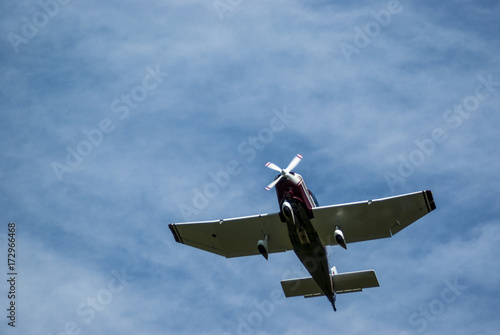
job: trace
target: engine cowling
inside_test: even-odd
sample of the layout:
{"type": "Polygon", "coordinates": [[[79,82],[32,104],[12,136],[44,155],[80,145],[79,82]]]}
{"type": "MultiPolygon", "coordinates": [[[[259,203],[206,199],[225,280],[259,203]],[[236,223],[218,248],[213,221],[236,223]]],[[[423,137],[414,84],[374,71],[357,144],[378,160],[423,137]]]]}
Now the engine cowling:
{"type": "Polygon", "coordinates": [[[345,238],[343,233],[341,229],[337,226],[334,232],[334,236],[337,243],[342,247],[347,250],[347,248],[345,238]]]}

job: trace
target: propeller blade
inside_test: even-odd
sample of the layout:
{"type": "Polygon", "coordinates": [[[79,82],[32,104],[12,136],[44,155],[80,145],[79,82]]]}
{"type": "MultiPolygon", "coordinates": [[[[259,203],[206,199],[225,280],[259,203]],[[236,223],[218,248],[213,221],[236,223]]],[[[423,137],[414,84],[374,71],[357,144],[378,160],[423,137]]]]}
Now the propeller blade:
{"type": "Polygon", "coordinates": [[[289,173],[291,172],[291,170],[295,168],[300,162],[303,156],[299,154],[295,156],[286,169],[282,169],[278,166],[275,164],[270,162],[266,163],[266,167],[270,168],[271,169],[280,173],[281,175],[270,184],[266,187],[266,191],[271,189],[280,181],[282,177],[286,177],[288,179],[292,179],[293,175],[289,173]]]}
{"type": "Polygon", "coordinates": [[[266,167],[267,167],[271,169],[281,173],[282,169],[275,164],[270,162],[269,161],[266,165],[266,167]]]}
{"type": "Polygon", "coordinates": [[[266,187],[267,192],[268,191],[270,190],[281,180],[282,176],[279,176],[279,177],[266,187]]]}
{"type": "Polygon", "coordinates": [[[293,158],[295,159],[293,159],[285,170],[288,172],[291,172],[300,162],[302,158],[302,155],[298,154],[298,155],[293,158]]]}

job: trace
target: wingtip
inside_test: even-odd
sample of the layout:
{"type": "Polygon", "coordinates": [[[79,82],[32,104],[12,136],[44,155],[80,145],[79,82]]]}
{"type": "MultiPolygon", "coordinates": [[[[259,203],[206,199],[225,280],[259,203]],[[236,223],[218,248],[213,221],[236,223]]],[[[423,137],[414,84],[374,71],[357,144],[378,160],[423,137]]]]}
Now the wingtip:
{"type": "Polygon", "coordinates": [[[426,198],[426,202],[428,207],[428,211],[430,212],[436,209],[436,205],[434,200],[433,195],[431,190],[426,190],[422,192],[425,194],[426,198]]]}
{"type": "Polygon", "coordinates": [[[175,225],[176,224],[169,224],[168,226],[172,233],[176,242],[181,243],[183,243],[182,238],[181,238],[179,233],[175,225]]]}

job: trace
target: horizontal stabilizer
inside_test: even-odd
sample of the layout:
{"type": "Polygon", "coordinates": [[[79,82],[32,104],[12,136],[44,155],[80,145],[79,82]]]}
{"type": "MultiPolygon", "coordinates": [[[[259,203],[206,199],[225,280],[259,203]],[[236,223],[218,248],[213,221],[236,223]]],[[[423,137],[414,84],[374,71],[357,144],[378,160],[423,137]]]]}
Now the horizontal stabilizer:
{"type": "MultiPolygon", "coordinates": [[[[335,292],[339,294],[343,293],[358,292],[365,288],[378,287],[379,283],[374,270],[366,270],[368,271],[363,271],[330,275],[333,281],[334,288],[335,292]]],[[[281,284],[286,297],[302,296],[306,297],[312,297],[319,296],[324,294],[313,278],[307,278],[293,279],[281,281],[281,284]]]]}

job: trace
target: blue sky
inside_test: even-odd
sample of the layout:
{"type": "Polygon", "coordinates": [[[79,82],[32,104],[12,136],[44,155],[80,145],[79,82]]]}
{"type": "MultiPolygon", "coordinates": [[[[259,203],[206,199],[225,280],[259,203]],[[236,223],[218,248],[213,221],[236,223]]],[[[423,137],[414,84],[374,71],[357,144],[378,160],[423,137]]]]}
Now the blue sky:
{"type": "Polygon", "coordinates": [[[361,1],[351,4],[322,1],[152,1],[147,3],[46,0],[2,3],[0,24],[1,192],[0,248],[2,257],[0,295],[0,327],[5,334],[332,334],[462,334],[485,335],[498,333],[500,225],[498,199],[500,74],[498,37],[500,6],[494,1],[456,1],[453,5],[428,1],[361,1]],[[276,193],[263,190],[275,174],[263,166],[268,160],[284,167],[298,152],[305,157],[297,168],[322,205],[374,199],[431,188],[438,209],[391,239],[349,245],[348,252],[338,247],[329,248],[331,263],[341,272],[375,269],[382,287],[337,298],[338,313],[333,313],[327,299],[284,298],[280,284],[281,279],[307,275],[293,252],[271,255],[268,262],[258,256],[230,260],[173,242],[168,223],[205,220],[277,212],[276,193]],[[16,330],[7,325],[7,223],[17,222],[16,330]],[[224,170],[232,177],[225,184],[213,182],[224,170]]]}

